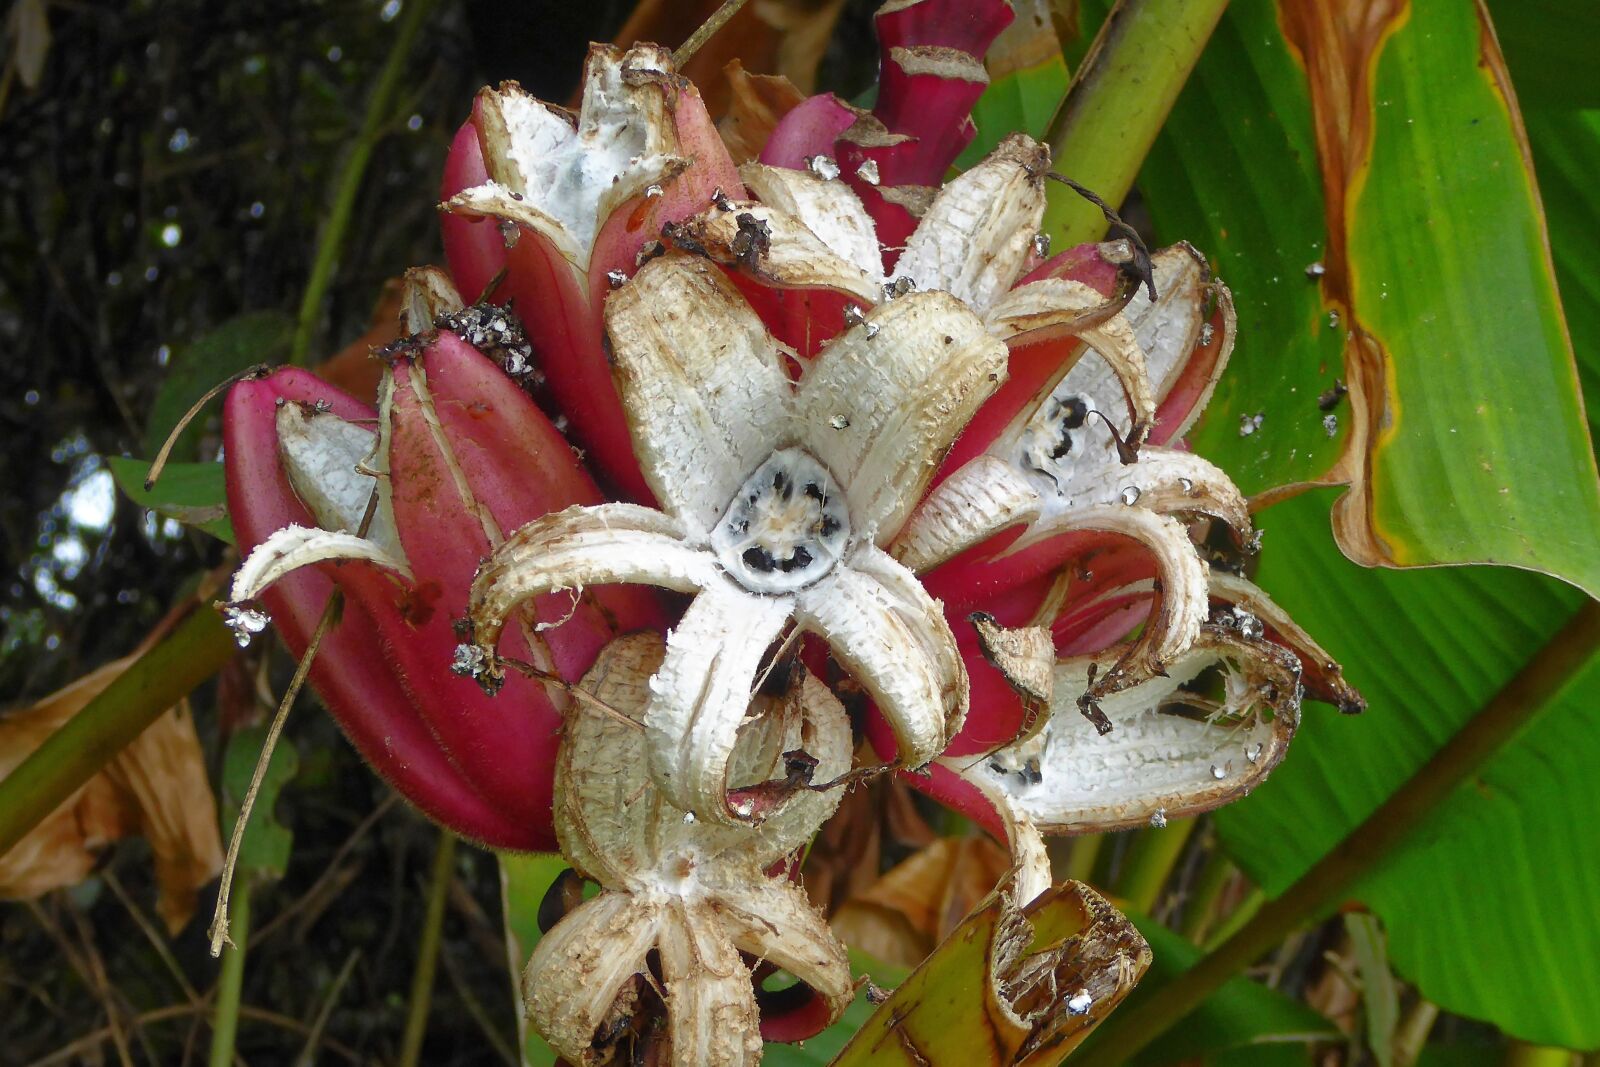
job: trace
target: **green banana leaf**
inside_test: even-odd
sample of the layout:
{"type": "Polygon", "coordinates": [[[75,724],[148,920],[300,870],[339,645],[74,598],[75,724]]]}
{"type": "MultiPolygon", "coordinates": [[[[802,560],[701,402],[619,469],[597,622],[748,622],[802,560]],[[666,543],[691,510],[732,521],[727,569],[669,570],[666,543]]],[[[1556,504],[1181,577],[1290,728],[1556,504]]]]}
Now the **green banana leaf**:
{"type": "MultiPolygon", "coordinates": [[[[1334,1023],[1286,994],[1244,977],[1236,977],[1217,990],[1199,1007],[1135,1057],[1132,1067],[1163,1067],[1205,1059],[1228,1064],[1243,1062],[1253,1050],[1269,1049],[1274,1063],[1309,1063],[1309,1048],[1318,1043],[1338,1040],[1342,1037],[1334,1023]]],[[[1199,948],[1152,918],[1136,915],[1131,917],[1152,947],[1153,961],[1147,980],[1151,988],[1164,983],[1194,963],[1202,955],[1199,948]]],[[[1129,999],[1130,1005],[1139,1001],[1142,990],[1136,989],[1129,999]]],[[[1093,1035],[1084,1044],[1093,1045],[1093,1035]]]]}
{"type": "MultiPolygon", "coordinates": [[[[1410,572],[1360,569],[1341,556],[1326,525],[1327,491],[1273,506],[1260,516],[1266,547],[1258,580],[1339,659],[1372,706],[1361,718],[1307,712],[1289,757],[1265,785],[1215,816],[1229,854],[1272,896],[1285,889],[1423,765],[1563,624],[1584,598],[1555,579],[1506,568],[1458,568],[1410,572]]],[[[1600,838],[1588,825],[1600,748],[1600,653],[1591,652],[1586,667],[1550,700],[1537,719],[1415,828],[1402,846],[1372,870],[1352,893],[1384,920],[1391,962],[1427,998],[1450,1011],[1491,1021],[1513,1036],[1540,1043],[1587,1049],[1600,1045],[1600,990],[1591,973],[1600,948],[1593,901],[1600,898],[1600,838]]]]}
{"type": "Polygon", "coordinates": [[[1358,119],[1371,120],[1371,142],[1325,131],[1320,151],[1316,124],[1351,99],[1316,88],[1306,72],[1330,63],[1335,44],[1310,36],[1290,46],[1279,11],[1267,0],[1232,3],[1138,179],[1161,240],[1189,239],[1213,258],[1240,305],[1240,339],[1234,361],[1194,439],[1195,447],[1230,471],[1249,494],[1325,480],[1355,483],[1338,512],[1342,548],[1364,562],[1398,565],[1492,562],[1542,571],[1600,593],[1600,549],[1586,532],[1600,526],[1600,491],[1535,185],[1493,37],[1471,4],[1410,5],[1374,41],[1371,61],[1355,71],[1368,91],[1351,105],[1358,119]],[[1264,415],[1259,429],[1241,434],[1241,417],[1264,415]],[[1356,389],[1348,398],[1334,393],[1336,378],[1356,389]],[[1331,166],[1325,155],[1352,152],[1331,166]]]}

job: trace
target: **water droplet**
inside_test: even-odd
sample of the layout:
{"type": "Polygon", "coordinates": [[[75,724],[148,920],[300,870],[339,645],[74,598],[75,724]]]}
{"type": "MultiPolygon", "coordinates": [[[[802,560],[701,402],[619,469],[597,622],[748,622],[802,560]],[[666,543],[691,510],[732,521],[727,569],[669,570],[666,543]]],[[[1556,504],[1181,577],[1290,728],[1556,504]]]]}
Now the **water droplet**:
{"type": "Polygon", "coordinates": [[[1213,764],[1210,768],[1210,772],[1213,779],[1220,780],[1226,778],[1226,772],[1223,768],[1213,764]]]}
{"type": "Polygon", "coordinates": [[[1256,742],[1246,748],[1245,753],[1246,757],[1251,764],[1255,764],[1258,762],[1263,749],[1262,743],[1256,742]]]}
{"type": "Polygon", "coordinates": [[[858,326],[865,322],[865,315],[862,309],[858,306],[852,304],[845,307],[843,313],[844,322],[849,326],[858,326]]]}
{"type": "Polygon", "coordinates": [[[1264,627],[1260,619],[1247,610],[1235,606],[1232,610],[1233,625],[1242,636],[1252,639],[1260,639],[1264,633],[1264,627]]]}
{"type": "Polygon", "coordinates": [[[1032,239],[1032,249],[1035,256],[1041,259],[1045,259],[1049,256],[1051,244],[1050,234],[1042,233],[1036,233],[1032,239]]]}
{"type": "Polygon", "coordinates": [[[250,206],[248,210],[249,216],[253,219],[259,219],[263,217],[265,210],[265,206],[263,202],[259,201],[254,201],[250,206]]]}
{"type": "Polygon", "coordinates": [[[1326,266],[1320,261],[1316,261],[1309,264],[1305,269],[1305,273],[1308,278],[1313,279],[1320,278],[1326,274],[1326,266]]]}
{"type": "Polygon", "coordinates": [[[714,190],[711,198],[714,205],[720,210],[725,211],[729,211],[733,210],[734,205],[725,192],[719,187],[714,190]]]}
{"type": "Polygon", "coordinates": [[[1264,421],[1264,413],[1258,412],[1253,415],[1241,415],[1239,426],[1239,435],[1243,437],[1252,435],[1260,428],[1264,421]]]}
{"type": "Polygon", "coordinates": [[[1331,413],[1324,416],[1322,422],[1325,433],[1327,437],[1332,438],[1336,436],[1338,431],[1338,420],[1337,415],[1331,413]]]}
{"type": "Polygon", "coordinates": [[[380,9],[380,19],[385,22],[389,22],[398,16],[402,8],[401,0],[387,0],[380,9]]]}
{"type": "Polygon", "coordinates": [[[1087,1015],[1093,1003],[1093,999],[1086,989],[1081,989],[1067,1000],[1065,1006],[1068,1012],[1073,1015],[1087,1015]]]}
{"type": "Polygon", "coordinates": [[[825,181],[830,181],[838,178],[841,172],[838,164],[831,158],[825,155],[819,154],[805,158],[805,162],[808,169],[814,176],[825,181]]]}
{"type": "Polygon", "coordinates": [[[327,51],[326,55],[328,60],[333,63],[341,62],[343,54],[342,47],[338,45],[333,45],[327,51]]]}
{"type": "Polygon", "coordinates": [[[682,821],[686,825],[695,824],[696,818],[693,812],[684,812],[682,821]]]}
{"type": "Polygon", "coordinates": [[[857,167],[856,174],[861,180],[870,185],[877,186],[881,180],[877,161],[869,159],[863,162],[857,167]]]}
{"type": "Polygon", "coordinates": [[[168,223],[161,228],[160,235],[161,244],[172,249],[181,243],[183,234],[181,226],[176,223],[168,223]]]}
{"type": "Polygon", "coordinates": [[[456,646],[450,668],[451,672],[462,677],[478,679],[487,671],[486,655],[482,647],[471,644],[463,643],[456,646]]]}
{"type": "Polygon", "coordinates": [[[831,426],[835,429],[842,430],[848,428],[850,424],[849,420],[844,414],[834,414],[829,421],[831,426]]]}
{"type": "Polygon", "coordinates": [[[646,198],[658,198],[664,195],[662,187],[658,184],[650,184],[645,190],[644,194],[646,198]]]}
{"type": "Polygon", "coordinates": [[[865,327],[864,332],[865,337],[872,338],[878,333],[880,328],[878,324],[874,322],[868,322],[865,327]]]}
{"type": "Polygon", "coordinates": [[[1131,264],[1134,260],[1134,252],[1133,245],[1126,239],[1117,239],[1099,244],[1096,249],[1102,259],[1112,264],[1121,265],[1131,264]]]}
{"type": "Polygon", "coordinates": [[[1127,486],[1122,489],[1120,493],[1120,499],[1123,504],[1131,506],[1137,503],[1141,495],[1141,491],[1139,487],[1135,486],[1127,486]]]}
{"type": "Polygon", "coordinates": [[[242,648],[247,647],[255,635],[263,631],[271,620],[266,613],[245,604],[227,604],[223,610],[224,623],[234,634],[236,643],[242,648]]]}
{"type": "Polygon", "coordinates": [[[1328,323],[1331,328],[1337,329],[1340,324],[1340,316],[1338,310],[1330,310],[1328,313],[1328,323]]]}
{"type": "Polygon", "coordinates": [[[1159,808],[1152,812],[1149,818],[1149,823],[1150,827],[1157,829],[1165,828],[1168,823],[1166,813],[1164,808],[1159,808]]]}
{"type": "Polygon", "coordinates": [[[422,129],[424,122],[422,115],[414,112],[408,119],[406,123],[407,129],[412,132],[416,132],[422,129]]]}
{"type": "Polygon", "coordinates": [[[1207,347],[1211,345],[1214,339],[1215,333],[1215,328],[1210,322],[1202,324],[1199,335],[1199,342],[1201,346],[1207,347]]]}
{"type": "Polygon", "coordinates": [[[901,276],[884,285],[884,300],[890,300],[899,296],[903,296],[915,290],[917,284],[909,277],[901,276]]]}
{"type": "Polygon", "coordinates": [[[613,289],[619,288],[628,281],[627,274],[620,270],[613,270],[608,272],[607,279],[609,286],[613,289]]]}
{"type": "Polygon", "coordinates": [[[168,147],[171,152],[182,153],[192,146],[192,139],[186,128],[178,127],[169,138],[168,147]]]}
{"type": "Polygon", "coordinates": [[[1194,489],[1194,484],[1192,480],[1186,477],[1180,477],[1178,480],[1179,487],[1185,493],[1192,493],[1194,489]]]}

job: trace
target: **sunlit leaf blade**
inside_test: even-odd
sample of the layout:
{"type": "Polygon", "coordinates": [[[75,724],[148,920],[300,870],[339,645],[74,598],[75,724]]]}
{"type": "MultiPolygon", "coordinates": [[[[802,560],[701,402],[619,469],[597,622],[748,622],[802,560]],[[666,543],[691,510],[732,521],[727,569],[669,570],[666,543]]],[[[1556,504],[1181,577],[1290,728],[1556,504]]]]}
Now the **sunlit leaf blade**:
{"type": "MultiPolygon", "coordinates": [[[[1334,1023],[1287,995],[1243,976],[1228,981],[1201,1005],[1135,1057],[1132,1067],[1159,1067],[1214,1058],[1220,1063],[1241,1063],[1247,1050],[1264,1046],[1290,1046],[1301,1063],[1307,1062],[1306,1049],[1309,1044],[1341,1037],[1334,1023]]],[[[1199,948],[1155,920],[1134,915],[1138,927],[1151,946],[1153,961],[1144,989],[1136,989],[1129,999],[1130,1006],[1193,964],[1202,955],[1199,948]]],[[[1084,1048],[1092,1047],[1096,1037],[1090,1035],[1084,1048]]]]}
{"type": "Polygon", "coordinates": [[[223,466],[216,463],[167,463],[154,489],[146,490],[143,485],[150,466],[147,461],[126,457],[108,457],[108,463],[117,485],[135,503],[164,516],[197,528],[230,544],[234,543],[234,534],[227,514],[223,466]]]}
{"type": "Polygon", "coordinates": [[[1372,89],[1374,121],[1370,160],[1351,193],[1347,226],[1351,295],[1357,318],[1386,353],[1386,404],[1370,450],[1370,514],[1342,508],[1341,545],[1367,561],[1400,564],[1498,562],[1550,573],[1600,595],[1600,482],[1582,414],[1574,358],[1556,291],[1538,198],[1492,39],[1473,4],[1414,4],[1378,54],[1372,89]]]}
{"type": "MultiPolygon", "coordinates": [[[[1313,632],[1367,696],[1371,710],[1361,718],[1306,714],[1292,755],[1254,795],[1217,813],[1217,824],[1230,855],[1273,896],[1293,882],[1424,764],[1559,629],[1584,598],[1555,579],[1505,568],[1457,568],[1411,572],[1365,571],[1341,557],[1325,520],[1330,493],[1316,493],[1269,508],[1259,518],[1266,532],[1259,579],[1279,603],[1313,632]]],[[[1392,964],[1428,998],[1450,1011],[1491,1021],[1508,1032],[1537,1042],[1585,1048],[1600,1045],[1600,988],[1592,979],[1592,961],[1600,957],[1600,929],[1592,919],[1600,894],[1600,838],[1588,825],[1600,748],[1600,655],[1591,655],[1588,668],[1564,687],[1537,719],[1424,821],[1353,893],[1384,921],[1392,964]]]]}
{"type": "Polygon", "coordinates": [[[1161,243],[1187,239],[1205,253],[1233,292],[1240,324],[1233,358],[1192,438],[1196,451],[1219,463],[1247,495],[1323,477],[1338,459],[1349,432],[1348,406],[1340,401],[1325,411],[1318,402],[1343,376],[1343,327],[1325,304],[1316,281],[1306,270],[1325,258],[1327,235],[1306,82],[1280,31],[1272,4],[1251,0],[1230,5],[1140,173],[1138,183],[1161,243]],[[1241,419],[1251,418],[1252,433],[1241,435],[1241,419]]]}
{"type": "Polygon", "coordinates": [[[547,893],[558,877],[570,866],[560,855],[540,853],[520,854],[498,853],[501,883],[503,916],[506,934],[509,973],[513,995],[512,1001],[517,1007],[517,1023],[524,1067],[550,1067],[557,1062],[556,1054],[537,1032],[527,1025],[522,1013],[521,977],[523,969],[541,935],[538,919],[540,907],[547,893]]]}
{"type": "Polygon", "coordinates": [[[1130,923],[1087,885],[1070,882],[1050,889],[1020,915],[1010,904],[1004,886],[984,901],[883,1003],[834,1062],[837,1067],[904,1064],[908,1067],[985,1067],[989,1065],[1043,1067],[1060,1062],[1123,1000],[1150,963],[1149,947],[1130,923]]]}
{"type": "MultiPolygon", "coordinates": [[[[230,376],[255,364],[280,362],[288,351],[292,325],[288,317],[275,310],[246,313],[225,322],[208,334],[172,353],[164,380],[149,411],[142,448],[145,455],[156,455],[183,414],[206,392],[230,376]]],[[[195,446],[207,423],[202,417],[185,429],[171,454],[180,461],[194,458],[195,446]]]]}

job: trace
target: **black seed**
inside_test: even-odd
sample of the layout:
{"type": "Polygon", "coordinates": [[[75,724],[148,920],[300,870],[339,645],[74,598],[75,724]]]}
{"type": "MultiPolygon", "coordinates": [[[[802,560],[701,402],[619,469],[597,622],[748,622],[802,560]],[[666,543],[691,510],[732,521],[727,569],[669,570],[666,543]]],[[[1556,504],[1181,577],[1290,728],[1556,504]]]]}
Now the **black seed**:
{"type": "Polygon", "coordinates": [[[1059,441],[1052,449],[1050,453],[1050,458],[1055,459],[1059,459],[1068,454],[1072,448],[1072,439],[1070,433],[1064,430],[1059,441]]]}
{"type": "Polygon", "coordinates": [[[825,499],[823,492],[815,482],[807,482],[803,490],[806,496],[820,503],[825,499]]]}
{"type": "Polygon", "coordinates": [[[759,546],[751,546],[742,555],[743,562],[752,570],[763,573],[769,573],[775,569],[777,565],[770,553],[759,546]]]}
{"type": "Polygon", "coordinates": [[[792,495],[792,484],[786,471],[779,470],[774,473],[772,487],[778,493],[783,501],[788,501],[792,495]]]}
{"type": "Polygon", "coordinates": [[[1080,428],[1085,423],[1089,410],[1087,405],[1081,397],[1073,396],[1061,402],[1061,409],[1063,413],[1061,424],[1067,430],[1080,428]]]}
{"type": "Polygon", "coordinates": [[[790,561],[795,567],[802,568],[809,566],[813,561],[812,555],[805,547],[801,546],[796,548],[790,561]]]}
{"type": "Polygon", "coordinates": [[[823,537],[828,537],[837,532],[840,527],[838,520],[831,516],[825,516],[822,519],[820,525],[820,532],[823,537]]]}

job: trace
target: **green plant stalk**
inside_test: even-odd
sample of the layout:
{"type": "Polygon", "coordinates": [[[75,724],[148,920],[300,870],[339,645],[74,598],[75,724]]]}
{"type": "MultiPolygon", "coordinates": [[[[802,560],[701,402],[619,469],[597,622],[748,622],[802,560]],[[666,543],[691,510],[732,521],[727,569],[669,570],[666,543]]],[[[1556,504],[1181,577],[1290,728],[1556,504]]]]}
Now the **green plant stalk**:
{"type": "Polygon", "coordinates": [[[369,97],[362,125],[336,178],[328,217],[317,238],[317,252],[298,313],[289,356],[291,365],[305,366],[326,293],[330,287],[369,160],[381,137],[414,42],[434,0],[406,0],[391,50],[369,97]]]}
{"type": "Polygon", "coordinates": [[[397,1067],[416,1067],[426,1031],[439,955],[444,914],[450,885],[453,877],[457,838],[453,833],[442,829],[429,878],[425,916],[411,988],[408,1011],[397,1067]]]}
{"type": "Polygon", "coordinates": [[[213,1033],[208,1067],[231,1067],[233,1062],[251,913],[250,906],[251,887],[247,879],[229,901],[229,928],[237,935],[237,942],[225,951],[217,987],[212,1027],[213,1033]]]}
{"type": "Polygon", "coordinates": [[[214,609],[198,607],[32,753],[0,782],[0,856],[11,848],[167,710],[222,667],[236,650],[232,636],[214,609]]]}
{"type": "Polygon", "coordinates": [[[1073,838],[1068,870],[1069,875],[1073,880],[1093,884],[1095,869],[1106,835],[1101,833],[1090,833],[1073,838]]]}
{"type": "Polygon", "coordinates": [[[1395,1036],[1393,1046],[1393,1062],[1396,1067],[1412,1067],[1418,1060],[1441,1010],[1435,1003],[1420,997],[1402,1019],[1395,1036]]]}
{"type": "Polygon", "coordinates": [[[1213,835],[1209,843],[1210,852],[1197,875],[1184,911],[1180,932],[1185,938],[1196,944],[1201,944],[1216,919],[1215,912],[1224,890],[1237,868],[1217,844],[1213,835]]]}
{"type": "Polygon", "coordinates": [[[1226,915],[1213,931],[1208,934],[1200,944],[1208,953],[1227,940],[1257,914],[1266,902],[1266,895],[1259,886],[1252,886],[1233,910],[1226,915]]]}
{"type": "Polygon", "coordinates": [[[1196,826],[1195,818],[1172,819],[1166,827],[1141,830],[1131,844],[1123,863],[1117,891],[1133,911],[1153,916],[1155,904],[1196,826]]]}
{"type": "MultiPolygon", "coordinates": [[[[1053,154],[1054,168],[1097,193],[1114,207],[1124,199],[1181,90],[1226,7],[1227,0],[1121,0],[1111,10],[1089,50],[1046,137],[1053,154]]],[[[1064,187],[1050,183],[1042,231],[1056,240],[1058,249],[1100,238],[1107,225],[1099,210],[1064,187]]]]}
{"type": "Polygon", "coordinates": [[[1324,913],[1363,875],[1391,853],[1450,794],[1536,717],[1556,693],[1584,666],[1600,644],[1600,602],[1586,601],[1560,631],[1454,736],[1401,787],[1280,896],[1265,903],[1253,917],[1196,964],[1142,1002],[1108,1020],[1095,1047],[1082,1055],[1074,1067],[1111,1067],[1125,1063],[1201,1003],[1210,994],[1305,923],[1324,913]]]}
{"type": "Polygon", "coordinates": [[[1503,1067],[1569,1067],[1575,1062],[1575,1054],[1567,1049],[1553,1047],[1529,1045],[1521,1042],[1512,1041],[1502,1061],[1503,1067]]]}

